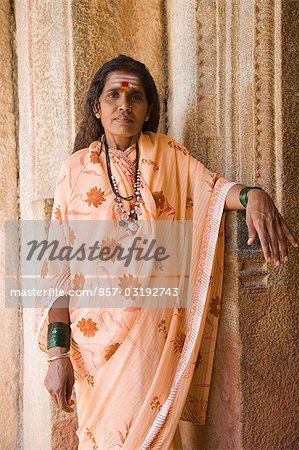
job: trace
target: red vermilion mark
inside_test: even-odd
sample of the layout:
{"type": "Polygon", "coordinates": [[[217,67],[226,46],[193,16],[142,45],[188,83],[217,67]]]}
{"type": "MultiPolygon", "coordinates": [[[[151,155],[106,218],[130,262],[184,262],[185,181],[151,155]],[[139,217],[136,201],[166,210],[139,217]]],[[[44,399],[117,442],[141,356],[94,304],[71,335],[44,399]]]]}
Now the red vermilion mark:
{"type": "Polygon", "coordinates": [[[122,81],[121,86],[124,87],[128,87],[128,81],[122,81]]]}

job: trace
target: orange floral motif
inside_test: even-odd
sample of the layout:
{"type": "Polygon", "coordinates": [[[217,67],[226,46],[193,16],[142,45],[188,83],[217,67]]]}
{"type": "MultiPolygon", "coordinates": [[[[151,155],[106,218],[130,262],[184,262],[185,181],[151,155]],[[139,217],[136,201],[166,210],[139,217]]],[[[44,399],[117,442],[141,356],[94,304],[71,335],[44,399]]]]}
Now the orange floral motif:
{"type": "Polygon", "coordinates": [[[209,186],[212,190],[214,187],[216,182],[220,176],[220,175],[216,173],[212,173],[210,174],[212,179],[211,180],[207,182],[209,186]]]}
{"type": "Polygon", "coordinates": [[[42,267],[41,276],[43,278],[45,278],[46,274],[47,276],[48,270],[48,262],[49,261],[45,260],[42,267]]]}
{"type": "Polygon", "coordinates": [[[76,380],[80,378],[82,376],[88,376],[88,372],[85,366],[85,365],[79,345],[72,338],[71,341],[71,348],[70,348],[72,360],[74,361],[74,375],[76,380]]]}
{"type": "Polygon", "coordinates": [[[60,207],[61,206],[57,207],[54,214],[55,214],[55,219],[59,220],[60,224],[62,223],[62,216],[60,207]]]}
{"type": "Polygon", "coordinates": [[[97,445],[95,437],[91,432],[87,426],[85,433],[85,434],[90,441],[91,439],[91,441],[93,445],[93,450],[97,450],[98,449],[98,445],[97,445]]]}
{"type": "Polygon", "coordinates": [[[126,275],[123,275],[120,279],[119,287],[126,299],[130,298],[134,301],[136,299],[136,295],[134,295],[134,288],[140,288],[142,285],[138,282],[138,278],[130,274],[126,275]],[[129,294],[128,296],[126,291],[125,293],[126,288],[128,288],[129,294]]]}
{"type": "Polygon", "coordinates": [[[165,333],[164,334],[165,340],[167,337],[167,333],[168,335],[166,327],[165,320],[161,320],[159,324],[158,325],[159,332],[165,333]]]}
{"type": "Polygon", "coordinates": [[[89,374],[86,378],[88,384],[92,386],[93,388],[94,386],[94,378],[93,376],[89,374]]]}
{"type": "Polygon", "coordinates": [[[187,210],[189,208],[193,208],[193,201],[191,197],[187,197],[186,202],[186,206],[187,210]]]}
{"type": "Polygon", "coordinates": [[[210,311],[208,312],[216,317],[218,317],[220,313],[220,299],[218,295],[217,297],[213,298],[212,299],[209,306],[210,306],[210,311]]]}
{"type": "Polygon", "coordinates": [[[146,163],[153,166],[153,171],[158,171],[159,169],[159,167],[154,161],[143,158],[142,158],[141,162],[144,163],[146,163]]]}
{"type": "Polygon", "coordinates": [[[164,193],[163,195],[163,191],[155,191],[152,193],[155,203],[156,203],[156,207],[159,212],[158,216],[160,216],[163,211],[163,214],[168,213],[169,215],[169,213],[173,215],[175,212],[174,208],[170,205],[166,199],[164,193]]]}
{"type": "Polygon", "coordinates": [[[185,308],[179,307],[180,308],[176,308],[176,313],[173,315],[178,316],[176,317],[180,320],[184,318],[186,310],[185,312],[185,308]]]}
{"type": "Polygon", "coordinates": [[[84,274],[80,273],[81,274],[76,274],[74,275],[73,288],[75,290],[81,290],[83,288],[84,280],[84,274]]]}
{"type": "Polygon", "coordinates": [[[118,242],[114,239],[113,238],[111,239],[108,238],[107,240],[102,240],[101,243],[101,248],[102,248],[106,247],[110,249],[110,254],[114,256],[109,259],[112,260],[114,263],[117,255],[115,254],[113,255],[114,252],[117,246],[118,246],[118,242]]]}
{"type": "Polygon", "coordinates": [[[91,151],[90,156],[90,162],[94,164],[96,164],[100,162],[100,155],[98,151],[91,151]]]}
{"type": "Polygon", "coordinates": [[[87,320],[84,318],[83,318],[78,322],[77,326],[84,335],[85,336],[90,337],[94,337],[96,332],[98,329],[95,322],[93,322],[91,318],[88,318],[87,320]]]}
{"type": "Polygon", "coordinates": [[[186,156],[190,153],[189,152],[186,148],[181,146],[174,140],[170,140],[168,143],[168,144],[172,149],[173,147],[176,151],[180,151],[181,152],[186,156]]]}
{"type": "Polygon", "coordinates": [[[125,442],[129,434],[129,432],[132,426],[133,422],[133,416],[130,421],[127,423],[125,425],[126,430],[124,434],[122,432],[118,430],[119,435],[121,443],[122,444],[116,444],[120,447],[123,447],[123,445],[125,442]]]}
{"type": "Polygon", "coordinates": [[[95,186],[96,187],[91,188],[89,192],[87,192],[87,199],[85,200],[88,204],[88,206],[91,206],[92,203],[96,208],[99,206],[105,201],[105,192],[100,189],[99,189],[95,186]]]}
{"type": "Polygon", "coordinates": [[[165,197],[163,193],[163,191],[156,191],[151,194],[153,195],[156,205],[157,209],[163,209],[165,204],[165,197]]]}
{"type": "Polygon", "coordinates": [[[69,225],[68,227],[68,234],[69,232],[68,236],[69,242],[71,245],[74,244],[75,239],[75,235],[74,230],[73,231],[69,225]]]}
{"type": "Polygon", "coordinates": [[[108,361],[118,348],[120,345],[120,343],[114,343],[105,348],[105,357],[106,361],[108,361]]]}
{"type": "Polygon", "coordinates": [[[176,338],[170,342],[174,342],[175,353],[181,353],[183,348],[184,343],[186,338],[186,334],[179,331],[178,331],[176,335],[176,338]]]}
{"type": "Polygon", "coordinates": [[[158,396],[154,396],[151,402],[151,409],[153,410],[157,409],[159,412],[162,406],[159,400],[158,396]]]}

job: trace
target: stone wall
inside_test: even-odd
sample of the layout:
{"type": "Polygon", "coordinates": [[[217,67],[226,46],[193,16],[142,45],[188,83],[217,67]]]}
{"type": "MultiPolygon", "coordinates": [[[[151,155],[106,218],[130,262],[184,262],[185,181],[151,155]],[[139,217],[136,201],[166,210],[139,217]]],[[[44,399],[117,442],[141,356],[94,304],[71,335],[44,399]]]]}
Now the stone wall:
{"type": "MultiPolygon", "coordinates": [[[[77,0],[15,0],[13,9],[7,0],[1,2],[0,19],[4,30],[0,43],[5,62],[0,68],[1,98],[4,109],[0,139],[7,178],[2,180],[4,218],[45,219],[50,217],[55,182],[61,161],[71,152],[75,134],[79,129],[86,92],[92,75],[104,61],[121,53],[128,54],[144,62],[155,78],[160,96],[162,113],[160,129],[183,143],[208,167],[230,179],[251,185],[260,184],[270,192],[286,220],[299,236],[297,183],[299,164],[296,148],[298,129],[296,115],[298,76],[298,25],[299,9],[297,0],[148,0],[119,1],[77,0]],[[13,11],[15,16],[16,36],[15,57],[13,51],[13,11]],[[18,145],[15,136],[19,116],[18,145]],[[14,70],[16,57],[18,80],[14,70]]],[[[289,264],[276,270],[265,264],[260,249],[246,247],[247,234],[244,213],[229,213],[225,233],[227,238],[224,292],[218,340],[206,427],[197,427],[181,421],[180,428],[185,434],[184,448],[212,450],[295,449],[299,444],[295,421],[298,396],[296,367],[298,334],[298,252],[290,248],[289,264]]],[[[3,309],[6,325],[0,332],[6,349],[0,358],[1,379],[0,402],[14,405],[7,414],[1,414],[0,433],[4,438],[4,448],[45,449],[77,448],[76,416],[55,411],[43,384],[47,365],[34,345],[32,309],[24,309],[20,321],[18,309],[3,309]],[[15,332],[21,328],[22,339],[15,332]]]]}
{"type": "MultiPolygon", "coordinates": [[[[22,394],[21,386],[22,376],[21,370],[22,362],[22,333],[21,326],[22,318],[18,308],[8,308],[5,293],[5,258],[8,265],[13,263],[17,271],[19,262],[18,256],[19,246],[17,230],[14,234],[16,244],[14,248],[11,248],[9,254],[5,250],[6,221],[16,221],[18,217],[18,163],[16,137],[16,133],[18,116],[16,108],[15,90],[16,78],[16,61],[13,53],[15,29],[13,12],[9,0],[3,0],[0,4],[0,26],[1,30],[0,45],[1,60],[0,71],[0,102],[1,106],[0,115],[0,181],[1,198],[0,209],[1,213],[0,220],[0,242],[1,254],[0,277],[0,313],[1,317],[0,338],[1,345],[0,360],[0,432],[1,440],[0,447],[6,450],[20,447],[20,427],[22,419],[20,413],[20,405],[22,394]]],[[[13,232],[11,227],[9,232],[13,232]]]]}

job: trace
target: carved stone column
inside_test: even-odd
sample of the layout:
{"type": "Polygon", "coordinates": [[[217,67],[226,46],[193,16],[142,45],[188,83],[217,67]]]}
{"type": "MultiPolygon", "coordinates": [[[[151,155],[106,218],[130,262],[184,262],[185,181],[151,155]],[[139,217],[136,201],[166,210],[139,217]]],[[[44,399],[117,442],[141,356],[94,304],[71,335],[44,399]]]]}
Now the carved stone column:
{"type": "MultiPolygon", "coordinates": [[[[298,195],[294,193],[298,168],[295,140],[297,126],[295,110],[297,74],[295,67],[298,48],[295,30],[298,19],[298,4],[291,1],[256,0],[251,2],[227,0],[210,1],[206,0],[190,1],[175,0],[167,2],[169,88],[168,115],[168,132],[186,144],[197,157],[211,169],[219,172],[228,178],[250,185],[262,185],[273,197],[290,226],[295,230],[298,213],[298,195]]],[[[290,249],[290,262],[278,270],[265,263],[259,246],[248,247],[245,213],[229,213],[227,223],[226,270],[221,318],[209,405],[207,424],[199,429],[181,421],[180,427],[186,438],[186,448],[231,449],[295,448],[296,436],[294,420],[296,413],[296,368],[298,333],[298,311],[295,300],[298,296],[298,258],[294,249],[290,249]]]]}
{"type": "MultiPolygon", "coordinates": [[[[22,219],[50,219],[55,184],[61,162],[71,153],[75,135],[80,123],[88,86],[94,73],[105,61],[123,53],[136,57],[147,65],[155,78],[161,95],[161,128],[164,123],[164,111],[165,73],[163,39],[163,13],[161,0],[147,2],[135,1],[100,2],[96,0],[88,1],[16,0],[15,7],[17,33],[16,37],[18,58],[18,89],[20,117],[19,144],[20,148],[20,207],[22,219]]],[[[23,313],[24,341],[24,369],[23,432],[24,448],[76,449],[78,444],[75,432],[77,427],[76,414],[68,415],[55,409],[43,384],[47,366],[34,344],[33,326],[34,312],[26,308],[23,313]]]]}
{"type": "Polygon", "coordinates": [[[164,99],[166,70],[163,45],[164,22],[162,4],[161,0],[152,0],[148,2],[137,0],[128,1],[124,0],[113,2],[103,2],[96,0],[83,0],[79,2],[74,0],[72,4],[74,68],[74,90],[76,129],[80,123],[86,94],[92,77],[104,62],[121,54],[125,54],[137,59],[146,64],[154,78],[161,98],[161,113],[160,129],[164,128],[164,99]]]}
{"type": "MultiPolygon", "coordinates": [[[[72,74],[73,66],[71,36],[72,32],[71,12],[69,2],[18,0],[15,3],[16,27],[16,39],[18,62],[18,101],[20,121],[19,128],[19,153],[20,167],[19,174],[20,196],[20,216],[22,220],[38,220],[49,219],[54,189],[61,161],[66,157],[71,149],[74,136],[74,124],[72,74]]],[[[66,448],[75,449],[77,444],[76,431],[76,416],[68,416],[55,410],[54,405],[43,383],[48,365],[37,349],[34,333],[34,309],[24,307],[23,312],[23,346],[24,350],[23,367],[23,400],[22,405],[23,447],[27,449],[41,448],[46,449],[63,447],[63,442],[67,442],[66,448]]],[[[45,229],[45,239],[47,234],[45,229]]]]}
{"type": "Polygon", "coordinates": [[[9,300],[5,294],[5,276],[7,269],[4,261],[18,269],[19,260],[18,255],[19,241],[17,232],[12,235],[12,227],[9,231],[10,236],[14,238],[15,245],[10,249],[10,253],[6,255],[5,248],[7,234],[6,221],[18,221],[18,182],[17,178],[18,168],[16,134],[17,123],[16,100],[16,87],[14,41],[15,24],[10,0],[3,0],[0,4],[0,20],[1,26],[0,49],[1,56],[0,77],[0,101],[1,105],[0,116],[0,152],[1,156],[0,165],[1,212],[0,219],[0,247],[1,251],[0,268],[0,313],[1,317],[0,338],[1,345],[0,360],[0,434],[1,438],[0,447],[7,449],[20,448],[20,429],[21,419],[19,413],[20,401],[22,394],[20,387],[22,377],[21,364],[22,358],[21,339],[21,314],[18,308],[18,298],[14,299],[15,308],[8,308],[9,300]]]}

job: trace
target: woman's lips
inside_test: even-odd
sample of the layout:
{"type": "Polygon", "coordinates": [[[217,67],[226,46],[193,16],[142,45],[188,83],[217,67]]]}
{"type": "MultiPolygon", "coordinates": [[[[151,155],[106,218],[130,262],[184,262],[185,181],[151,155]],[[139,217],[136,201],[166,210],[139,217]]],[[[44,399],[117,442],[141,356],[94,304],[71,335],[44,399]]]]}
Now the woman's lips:
{"type": "Polygon", "coordinates": [[[132,120],[127,118],[117,118],[115,119],[117,122],[124,123],[128,123],[132,122],[132,120]]]}

